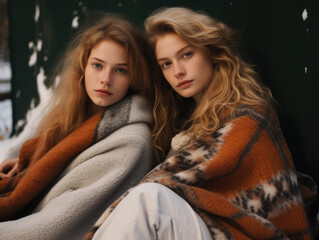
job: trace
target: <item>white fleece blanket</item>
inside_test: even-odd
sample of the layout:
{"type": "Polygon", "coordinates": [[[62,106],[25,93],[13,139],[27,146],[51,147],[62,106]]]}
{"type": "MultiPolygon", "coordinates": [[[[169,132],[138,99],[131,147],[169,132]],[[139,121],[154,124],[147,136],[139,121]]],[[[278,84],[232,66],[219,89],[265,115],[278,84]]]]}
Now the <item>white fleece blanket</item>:
{"type": "Polygon", "coordinates": [[[137,96],[129,97],[130,104],[129,108],[120,109],[105,115],[105,119],[99,127],[114,131],[105,138],[88,148],[74,159],[59,177],[53,185],[40,200],[33,213],[17,220],[2,222],[0,224],[0,239],[7,240],[16,239],[31,240],[68,239],[66,240],[78,239],[82,239],[105,209],[116,199],[129,188],[138,183],[143,176],[150,170],[152,164],[149,123],[151,122],[151,112],[143,98],[137,96]],[[108,118],[115,120],[123,121],[122,112],[129,117],[127,124],[123,127],[114,130],[108,118]],[[114,117],[114,113],[119,115],[114,117]]]}

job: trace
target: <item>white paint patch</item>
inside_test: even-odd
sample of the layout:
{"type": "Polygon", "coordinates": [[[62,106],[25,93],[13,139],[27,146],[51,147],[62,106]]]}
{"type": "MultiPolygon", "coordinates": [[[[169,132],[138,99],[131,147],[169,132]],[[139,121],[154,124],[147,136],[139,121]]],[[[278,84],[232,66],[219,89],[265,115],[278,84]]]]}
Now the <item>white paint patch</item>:
{"type": "Polygon", "coordinates": [[[48,57],[46,56],[44,56],[43,60],[46,61],[48,60],[48,57]]]}
{"type": "Polygon", "coordinates": [[[122,7],[123,4],[120,2],[118,3],[118,7],[122,7]]]}
{"type": "Polygon", "coordinates": [[[36,47],[33,51],[32,55],[30,56],[29,63],[28,62],[29,67],[34,66],[37,61],[37,52],[36,47]]]}
{"type": "Polygon", "coordinates": [[[16,128],[22,127],[24,125],[25,121],[26,120],[19,120],[16,124],[16,128]]]}
{"type": "Polygon", "coordinates": [[[37,51],[41,51],[42,49],[42,45],[43,43],[41,39],[38,39],[37,44],[37,51]]]}
{"type": "Polygon", "coordinates": [[[72,28],[78,28],[79,24],[78,20],[79,22],[79,16],[75,16],[72,22],[72,28]]]}
{"type": "Polygon", "coordinates": [[[308,72],[308,68],[306,67],[304,68],[306,75],[308,72]]]}
{"type": "Polygon", "coordinates": [[[34,17],[35,22],[39,22],[38,21],[40,14],[40,9],[38,3],[35,7],[35,19],[34,17]]]}
{"type": "Polygon", "coordinates": [[[16,98],[19,98],[21,94],[21,90],[18,90],[16,93],[16,98]]]}
{"type": "Polygon", "coordinates": [[[37,76],[37,85],[38,91],[40,98],[40,102],[44,101],[44,99],[42,99],[46,97],[46,95],[47,89],[44,83],[44,82],[46,78],[43,67],[40,67],[40,70],[37,76]]]}
{"type": "Polygon", "coordinates": [[[303,13],[302,11],[302,18],[304,22],[308,17],[308,14],[307,9],[304,9],[303,13]]]}
{"type": "Polygon", "coordinates": [[[33,48],[34,44],[31,40],[28,44],[28,48],[31,49],[33,48]]]}

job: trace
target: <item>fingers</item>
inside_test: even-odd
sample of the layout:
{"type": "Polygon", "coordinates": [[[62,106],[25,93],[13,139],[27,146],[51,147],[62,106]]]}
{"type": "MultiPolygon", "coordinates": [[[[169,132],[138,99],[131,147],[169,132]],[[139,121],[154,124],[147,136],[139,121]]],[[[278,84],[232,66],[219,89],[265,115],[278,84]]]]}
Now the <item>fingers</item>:
{"type": "Polygon", "coordinates": [[[4,179],[9,178],[7,173],[4,173],[0,172],[0,179],[4,179]]]}
{"type": "Polygon", "coordinates": [[[5,179],[6,178],[6,174],[5,174],[1,172],[0,173],[0,179],[5,179]]]}
{"type": "Polygon", "coordinates": [[[12,177],[12,176],[16,175],[18,167],[18,163],[15,163],[15,165],[13,167],[7,174],[8,177],[12,177]]]}
{"type": "Polygon", "coordinates": [[[11,177],[15,175],[16,175],[18,167],[18,159],[5,159],[7,160],[3,160],[3,161],[0,165],[0,179],[3,179],[11,177]]]}

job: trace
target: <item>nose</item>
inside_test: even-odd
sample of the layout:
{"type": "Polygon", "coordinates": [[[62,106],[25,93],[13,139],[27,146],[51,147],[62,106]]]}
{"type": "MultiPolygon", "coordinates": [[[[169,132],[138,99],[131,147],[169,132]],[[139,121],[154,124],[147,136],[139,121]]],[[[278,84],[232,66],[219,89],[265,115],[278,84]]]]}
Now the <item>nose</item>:
{"type": "Polygon", "coordinates": [[[178,62],[174,62],[176,63],[173,63],[173,67],[174,75],[177,79],[181,79],[186,73],[186,71],[182,63],[178,62]]]}
{"type": "Polygon", "coordinates": [[[106,69],[106,70],[102,72],[102,75],[100,81],[102,84],[110,85],[108,86],[112,85],[112,71],[108,69],[106,69]]]}

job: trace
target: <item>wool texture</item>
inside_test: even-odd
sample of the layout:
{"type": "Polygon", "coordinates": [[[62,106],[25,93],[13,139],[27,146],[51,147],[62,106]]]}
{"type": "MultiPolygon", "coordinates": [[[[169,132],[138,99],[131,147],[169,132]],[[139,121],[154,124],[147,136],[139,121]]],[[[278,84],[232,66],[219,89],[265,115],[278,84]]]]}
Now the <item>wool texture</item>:
{"type": "MultiPolygon", "coordinates": [[[[152,170],[142,181],[159,183],[171,189],[188,202],[204,221],[209,229],[213,239],[311,239],[311,234],[305,210],[303,198],[291,155],[281,130],[275,111],[271,108],[266,108],[246,106],[238,106],[232,113],[225,117],[220,128],[213,133],[199,139],[191,140],[183,131],[173,138],[171,150],[164,162],[152,170]]],[[[106,210],[85,238],[90,239],[117,205],[131,190],[129,190],[106,210]]],[[[307,198],[312,198],[317,193],[308,187],[307,198]]]]}
{"type": "Polygon", "coordinates": [[[152,155],[150,139],[150,125],[152,121],[151,111],[144,98],[136,95],[130,96],[111,106],[107,107],[105,111],[92,117],[85,122],[81,126],[66,137],[39,159],[31,158],[40,138],[35,138],[26,142],[20,150],[18,174],[12,178],[0,180],[0,239],[79,239],[83,238],[105,209],[109,205],[131,187],[135,185],[150,171],[152,163],[152,155]]]}

